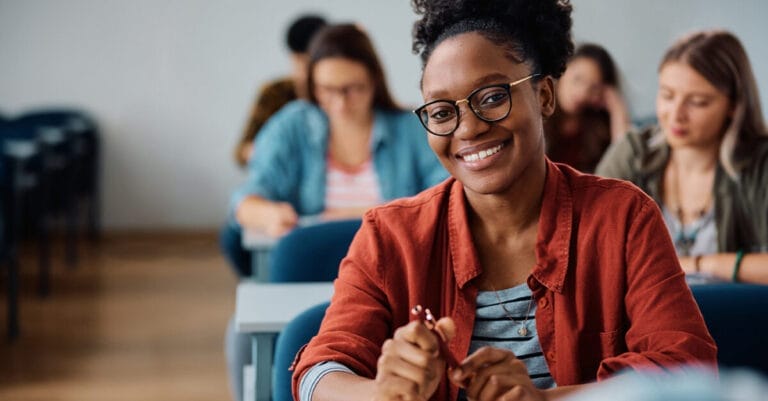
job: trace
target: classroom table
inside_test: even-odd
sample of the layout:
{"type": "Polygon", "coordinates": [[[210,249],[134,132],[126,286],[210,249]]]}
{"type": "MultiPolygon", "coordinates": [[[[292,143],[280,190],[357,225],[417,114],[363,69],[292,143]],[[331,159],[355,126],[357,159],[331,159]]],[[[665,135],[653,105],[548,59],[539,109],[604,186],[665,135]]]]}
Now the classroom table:
{"type": "Polygon", "coordinates": [[[274,343],[276,337],[285,325],[302,312],[312,306],[330,300],[333,293],[333,286],[332,282],[310,283],[263,283],[246,280],[238,284],[236,299],[235,326],[236,332],[251,334],[252,352],[255,384],[254,391],[256,401],[269,401],[271,397],[272,370],[274,343]]]}

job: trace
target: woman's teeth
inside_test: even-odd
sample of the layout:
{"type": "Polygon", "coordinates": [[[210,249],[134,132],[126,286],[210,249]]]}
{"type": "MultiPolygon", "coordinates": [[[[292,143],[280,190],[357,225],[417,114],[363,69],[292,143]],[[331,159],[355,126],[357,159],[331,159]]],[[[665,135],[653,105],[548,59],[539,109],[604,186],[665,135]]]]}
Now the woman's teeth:
{"type": "Polygon", "coordinates": [[[503,145],[504,144],[500,144],[492,148],[486,150],[482,150],[479,152],[466,155],[462,156],[462,159],[469,162],[473,162],[478,160],[482,160],[498,152],[502,149],[503,145]]]}

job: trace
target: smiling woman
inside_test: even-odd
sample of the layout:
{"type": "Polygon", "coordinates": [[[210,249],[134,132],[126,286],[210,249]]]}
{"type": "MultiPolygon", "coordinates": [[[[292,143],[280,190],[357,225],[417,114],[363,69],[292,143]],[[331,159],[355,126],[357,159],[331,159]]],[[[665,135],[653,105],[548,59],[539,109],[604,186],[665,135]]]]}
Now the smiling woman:
{"type": "Polygon", "coordinates": [[[414,9],[423,16],[414,27],[414,47],[424,62],[421,88],[425,104],[417,109],[431,148],[453,178],[420,194],[369,210],[341,266],[333,298],[319,332],[298,357],[294,377],[294,397],[299,400],[500,400],[543,400],[562,395],[590,382],[606,379],[625,369],[667,370],[683,364],[715,365],[716,349],[678,267],[662,218],[652,201],[633,185],[580,173],[569,167],[548,161],[544,153],[543,119],[554,113],[555,79],[561,75],[573,47],[570,37],[571,5],[565,0],[500,0],[494,1],[414,0],[414,9]],[[433,325],[412,319],[410,311],[417,304],[442,317],[433,325]],[[446,362],[455,358],[460,364],[447,370],[446,362]]]}

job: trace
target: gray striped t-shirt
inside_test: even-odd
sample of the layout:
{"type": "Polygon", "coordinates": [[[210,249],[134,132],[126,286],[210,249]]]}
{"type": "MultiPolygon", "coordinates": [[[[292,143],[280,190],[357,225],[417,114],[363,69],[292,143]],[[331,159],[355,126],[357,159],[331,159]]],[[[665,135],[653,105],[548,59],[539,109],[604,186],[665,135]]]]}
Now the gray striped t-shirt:
{"type": "Polygon", "coordinates": [[[511,288],[495,291],[479,291],[477,298],[476,315],[472,338],[468,354],[471,354],[483,346],[490,346],[510,350],[521,360],[525,363],[530,377],[537,388],[544,389],[555,387],[554,381],[550,373],[540,345],[535,319],[536,303],[526,283],[511,288]],[[527,331],[525,336],[519,335],[519,330],[524,325],[527,331]]]}

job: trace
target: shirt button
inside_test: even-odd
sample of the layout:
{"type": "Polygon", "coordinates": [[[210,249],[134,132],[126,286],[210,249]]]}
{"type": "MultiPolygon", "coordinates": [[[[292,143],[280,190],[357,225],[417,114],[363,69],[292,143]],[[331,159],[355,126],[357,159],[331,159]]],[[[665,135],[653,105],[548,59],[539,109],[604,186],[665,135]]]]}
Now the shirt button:
{"type": "Polygon", "coordinates": [[[538,303],[540,308],[546,308],[548,305],[549,304],[547,298],[541,298],[538,303]]]}
{"type": "Polygon", "coordinates": [[[547,356],[548,360],[553,361],[555,361],[555,352],[553,351],[549,351],[547,354],[547,356]]]}

